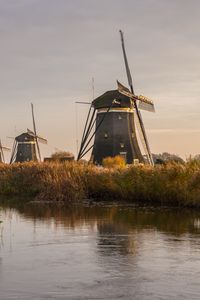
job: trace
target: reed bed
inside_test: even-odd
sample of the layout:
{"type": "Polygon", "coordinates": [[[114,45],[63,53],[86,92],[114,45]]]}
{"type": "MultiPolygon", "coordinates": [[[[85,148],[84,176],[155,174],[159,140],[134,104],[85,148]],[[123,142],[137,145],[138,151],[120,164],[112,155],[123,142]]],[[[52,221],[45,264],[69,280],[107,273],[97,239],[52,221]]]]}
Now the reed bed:
{"type": "Polygon", "coordinates": [[[0,164],[0,196],[5,197],[21,197],[29,199],[36,199],[42,201],[63,201],[67,203],[72,202],[78,202],[87,199],[94,199],[97,201],[116,200],[120,201],[128,201],[134,203],[177,206],[187,206],[200,207],[200,162],[196,161],[191,161],[184,164],[172,163],[152,167],[143,165],[123,167],[104,168],[84,163],[73,162],[57,163],[59,162],[49,163],[28,163],[8,165],[4,164],[0,164]]]}

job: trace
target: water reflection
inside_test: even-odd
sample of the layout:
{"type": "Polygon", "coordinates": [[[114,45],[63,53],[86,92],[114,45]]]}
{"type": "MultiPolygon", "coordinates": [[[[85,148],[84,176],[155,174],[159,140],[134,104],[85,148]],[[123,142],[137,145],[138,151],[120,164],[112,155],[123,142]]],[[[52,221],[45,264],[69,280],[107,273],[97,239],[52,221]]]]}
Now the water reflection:
{"type": "MultiPolygon", "coordinates": [[[[16,205],[15,209],[7,206],[2,206],[2,210],[6,216],[8,220],[12,218],[13,214],[13,210],[20,214],[26,220],[33,223],[33,230],[36,230],[38,224],[45,224],[48,228],[59,229],[60,227],[75,231],[76,230],[85,228],[90,232],[97,232],[97,243],[98,251],[104,255],[112,256],[116,254],[126,255],[130,254],[135,255],[139,244],[141,246],[147,235],[149,240],[150,235],[154,235],[159,232],[160,235],[164,234],[162,238],[166,241],[172,241],[176,243],[184,242],[186,234],[195,234],[196,237],[200,232],[200,213],[193,210],[166,208],[147,208],[115,205],[111,205],[71,206],[63,206],[43,204],[38,204],[32,204],[16,205]]],[[[3,244],[2,233],[1,235],[1,244],[3,244]]]]}
{"type": "Polygon", "coordinates": [[[55,226],[62,226],[68,228],[74,229],[77,227],[83,226],[86,224],[92,227],[97,225],[99,233],[124,233],[133,230],[141,230],[154,229],[159,231],[177,236],[187,233],[193,233],[195,234],[200,233],[200,212],[186,209],[168,208],[126,207],[128,206],[112,205],[106,206],[105,204],[101,206],[97,205],[85,206],[63,206],[44,204],[26,204],[22,205],[15,205],[15,208],[4,205],[1,205],[1,210],[5,212],[10,219],[14,209],[26,219],[35,222],[43,222],[49,225],[53,222],[55,226]]]}
{"type": "Polygon", "coordinates": [[[0,253],[0,299],[120,299],[198,299],[200,290],[198,280],[200,253],[200,213],[193,210],[146,208],[123,206],[113,204],[107,205],[59,206],[36,204],[26,204],[13,207],[2,206],[0,210],[0,219],[4,220],[0,227],[2,234],[0,253]]]}

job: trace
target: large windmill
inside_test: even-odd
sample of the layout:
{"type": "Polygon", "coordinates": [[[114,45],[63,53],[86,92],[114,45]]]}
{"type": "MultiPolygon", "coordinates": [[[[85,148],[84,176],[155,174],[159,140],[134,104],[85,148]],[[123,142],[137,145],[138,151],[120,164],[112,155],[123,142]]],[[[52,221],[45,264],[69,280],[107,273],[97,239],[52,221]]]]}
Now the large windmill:
{"type": "Polygon", "coordinates": [[[8,148],[2,145],[1,138],[0,140],[0,163],[5,163],[5,160],[4,151],[10,151],[10,148],[8,148]]]}
{"type": "Polygon", "coordinates": [[[39,144],[39,142],[46,144],[47,144],[47,140],[43,138],[37,134],[35,119],[34,114],[34,108],[32,103],[31,106],[32,116],[33,126],[33,130],[27,129],[27,132],[23,133],[15,138],[12,151],[10,163],[18,162],[37,161],[41,161],[41,154],[39,144]]]}
{"type": "Polygon", "coordinates": [[[132,80],[125,49],[123,33],[120,30],[121,41],[127,76],[130,90],[118,82],[118,89],[109,91],[108,91],[91,102],[82,138],[78,157],[78,161],[92,149],[92,154],[91,158],[94,163],[101,164],[103,159],[109,156],[113,157],[120,154],[128,164],[133,163],[135,159],[140,162],[147,162],[141,152],[138,141],[137,135],[139,132],[148,163],[153,165],[153,161],[141,114],[139,109],[154,111],[154,106],[153,101],[143,96],[136,96],[134,92],[132,80]],[[136,132],[136,124],[138,129],[136,132]]]}

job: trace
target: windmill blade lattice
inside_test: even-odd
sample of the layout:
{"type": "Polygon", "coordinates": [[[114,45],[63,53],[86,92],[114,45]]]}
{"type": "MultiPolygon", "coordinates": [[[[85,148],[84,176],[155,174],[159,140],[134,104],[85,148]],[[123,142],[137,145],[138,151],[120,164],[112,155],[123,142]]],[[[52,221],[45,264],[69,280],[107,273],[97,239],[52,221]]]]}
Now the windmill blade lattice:
{"type": "MultiPolygon", "coordinates": [[[[133,106],[135,109],[135,114],[136,114],[139,121],[140,126],[142,135],[142,139],[144,140],[146,146],[144,147],[146,148],[148,153],[149,163],[152,165],[154,165],[153,159],[150,158],[152,157],[151,153],[145,130],[141,115],[139,111],[138,106],[136,100],[138,99],[132,99],[133,105],[133,106]]],[[[133,87],[132,77],[130,71],[126,54],[124,40],[123,32],[120,29],[120,34],[121,38],[122,48],[124,59],[126,70],[128,82],[130,87],[131,93],[135,96],[134,90],[133,87]]],[[[128,93],[127,88],[126,88],[125,92],[128,93]]]]}

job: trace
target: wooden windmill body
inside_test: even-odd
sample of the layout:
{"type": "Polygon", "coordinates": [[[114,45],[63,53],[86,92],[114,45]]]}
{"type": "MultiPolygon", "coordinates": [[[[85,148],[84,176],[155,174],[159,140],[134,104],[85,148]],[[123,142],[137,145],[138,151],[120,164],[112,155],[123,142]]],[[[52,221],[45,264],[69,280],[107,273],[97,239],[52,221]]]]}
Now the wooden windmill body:
{"type": "Polygon", "coordinates": [[[92,157],[93,161],[97,164],[102,164],[103,159],[108,156],[113,157],[119,155],[123,157],[127,164],[131,164],[136,158],[141,162],[145,161],[144,160],[139,147],[136,134],[134,118],[134,111],[131,105],[129,98],[121,94],[120,94],[118,90],[113,90],[107,92],[93,101],[93,106],[96,110],[96,128],[98,128],[95,135],[94,142],[94,146],[92,152],[92,157]],[[99,125],[103,119],[103,121],[100,127],[99,125]]]}
{"type": "Polygon", "coordinates": [[[29,132],[25,132],[15,138],[16,156],[14,161],[17,162],[35,161],[39,161],[38,160],[36,152],[36,143],[35,136],[30,134],[29,132]]]}

